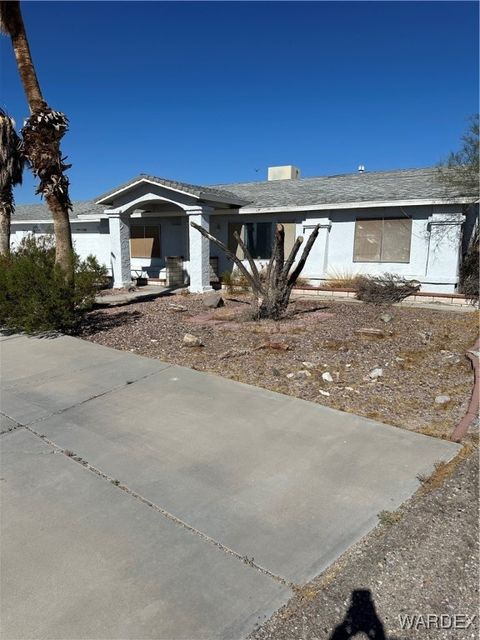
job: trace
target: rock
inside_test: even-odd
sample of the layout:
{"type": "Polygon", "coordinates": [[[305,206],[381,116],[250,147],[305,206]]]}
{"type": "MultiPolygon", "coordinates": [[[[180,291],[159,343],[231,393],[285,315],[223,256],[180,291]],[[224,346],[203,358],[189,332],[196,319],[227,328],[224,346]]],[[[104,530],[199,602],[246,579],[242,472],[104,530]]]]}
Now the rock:
{"type": "Polygon", "coordinates": [[[287,374],[286,373],[286,377],[289,379],[293,379],[295,377],[295,373],[292,372],[287,374]]]}
{"type": "Polygon", "coordinates": [[[380,321],[381,319],[384,323],[388,323],[391,322],[393,318],[390,314],[386,313],[385,313],[380,316],[380,321]]]}
{"type": "Polygon", "coordinates": [[[319,394],[321,394],[323,396],[330,396],[330,393],[323,390],[319,389],[319,394]]]}
{"type": "Polygon", "coordinates": [[[383,376],[383,369],[379,367],[375,368],[369,373],[369,378],[373,380],[378,379],[378,378],[383,376]]]}
{"type": "Polygon", "coordinates": [[[381,338],[385,337],[385,333],[383,330],[374,328],[363,328],[355,330],[355,334],[368,337],[376,337],[381,338]]]}
{"type": "Polygon", "coordinates": [[[307,361],[303,362],[302,361],[302,365],[307,369],[311,369],[315,368],[315,364],[311,362],[307,361]]]}
{"type": "Polygon", "coordinates": [[[224,301],[220,293],[214,291],[204,294],[203,301],[203,306],[207,308],[214,309],[224,306],[224,301]]]}
{"type": "Polygon", "coordinates": [[[258,349],[269,349],[280,350],[285,351],[290,349],[290,345],[287,342],[278,340],[280,341],[270,341],[263,343],[257,347],[255,348],[258,349]]]}
{"type": "Polygon", "coordinates": [[[296,375],[296,379],[297,378],[303,379],[312,377],[312,373],[310,371],[306,370],[299,370],[296,375]]]}
{"type": "Polygon", "coordinates": [[[440,395],[436,397],[435,398],[435,404],[442,405],[444,405],[451,401],[451,397],[448,395],[440,395]]]}
{"type": "Polygon", "coordinates": [[[396,356],[395,359],[396,362],[402,362],[406,359],[396,356]]]}
{"type": "Polygon", "coordinates": [[[245,355],[249,352],[247,349],[239,349],[233,348],[219,355],[220,360],[229,358],[233,357],[237,357],[245,355]]]}
{"type": "Polygon", "coordinates": [[[168,309],[173,311],[180,312],[185,312],[188,310],[186,306],[173,303],[171,303],[168,305],[168,309]]]}
{"type": "Polygon", "coordinates": [[[191,334],[188,333],[184,335],[183,340],[183,344],[187,346],[203,346],[203,343],[201,339],[191,334]]]}
{"type": "Polygon", "coordinates": [[[324,372],[322,375],[322,379],[326,382],[331,383],[333,383],[333,379],[332,375],[328,372],[324,372]]]}

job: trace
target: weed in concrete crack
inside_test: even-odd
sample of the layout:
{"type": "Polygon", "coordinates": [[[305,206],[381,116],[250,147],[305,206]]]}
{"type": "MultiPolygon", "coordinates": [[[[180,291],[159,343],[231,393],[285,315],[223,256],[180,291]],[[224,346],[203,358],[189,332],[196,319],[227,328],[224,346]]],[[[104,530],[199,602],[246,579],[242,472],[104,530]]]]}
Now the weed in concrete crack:
{"type": "Polygon", "coordinates": [[[64,453],[66,456],[71,457],[75,456],[75,453],[72,451],[68,449],[66,449],[65,448],[64,453]]]}
{"type": "Polygon", "coordinates": [[[112,479],[111,482],[113,484],[117,486],[119,486],[120,485],[120,481],[116,479],[112,479]]]}

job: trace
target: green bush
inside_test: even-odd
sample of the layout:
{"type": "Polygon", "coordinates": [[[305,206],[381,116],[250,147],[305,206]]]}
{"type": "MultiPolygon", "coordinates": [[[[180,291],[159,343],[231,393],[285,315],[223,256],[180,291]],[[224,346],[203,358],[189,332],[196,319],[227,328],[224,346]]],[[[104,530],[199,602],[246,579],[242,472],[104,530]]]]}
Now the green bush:
{"type": "Polygon", "coordinates": [[[0,327],[11,330],[35,333],[55,330],[70,333],[74,332],[84,313],[92,307],[97,291],[107,284],[107,270],[91,255],[84,261],[74,255],[75,271],[75,284],[73,288],[66,283],[63,272],[55,263],[55,247],[51,238],[29,236],[24,238],[18,248],[9,255],[0,257],[0,327]]]}

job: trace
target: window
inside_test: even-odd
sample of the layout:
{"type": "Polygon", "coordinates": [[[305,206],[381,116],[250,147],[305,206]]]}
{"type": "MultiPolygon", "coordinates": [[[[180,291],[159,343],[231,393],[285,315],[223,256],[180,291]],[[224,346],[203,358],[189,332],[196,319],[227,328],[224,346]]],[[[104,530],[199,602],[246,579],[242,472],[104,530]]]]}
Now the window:
{"type": "Polygon", "coordinates": [[[245,226],[245,238],[246,246],[253,258],[262,259],[267,259],[271,257],[272,241],[272,223],[268,222],[260,222],[256,223],[247,223],[245,226]]]}
{"type": "Polygon", "coordinates": [[[160,227],[157,225],[132,225],[130,229],[130,242],[131,258],[160,258],[160,227]]]}
{"type": "Polygon", "coordinates": [[[379,262],[408,263],[410,259],[411,231],[412,220],[407,218],[386,218],[382,219],[356,219],[353,259],[354,262],[379,262]]]}
{"type": "Polygon", "coordinates": [[[245,259],[242,251],[233,235],[235,231],[239,234],[253,258],[258,259],[269,259],[271,255],[272,241],[272,222],[246,223],[234,222],[228,224],[228,248],[241,260],[245,259]]]}

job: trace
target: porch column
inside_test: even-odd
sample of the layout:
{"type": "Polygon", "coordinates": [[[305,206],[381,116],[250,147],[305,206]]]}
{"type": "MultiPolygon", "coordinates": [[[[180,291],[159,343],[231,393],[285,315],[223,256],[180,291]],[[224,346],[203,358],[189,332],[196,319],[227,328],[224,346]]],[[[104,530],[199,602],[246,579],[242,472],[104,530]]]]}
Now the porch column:
{"type": "Polygon", "coordinates": [[[210,283],[210,241],[190,225],[191,221],[204,228],[208,231],[210,214],[212,210],[210,207],[196,207],[187,211],[188,216],[189,236],[189,267],[190,283],[189,290],[193,293],[201,293],[212,290],[210,283]]]}
{"type": "Polygon", "coordinates": [[[111,261],[114,288],[120,288],[130,286],[131,282],[130,240],[129,216],[118,214],[109,214],[109,226],[111,261]]]}

